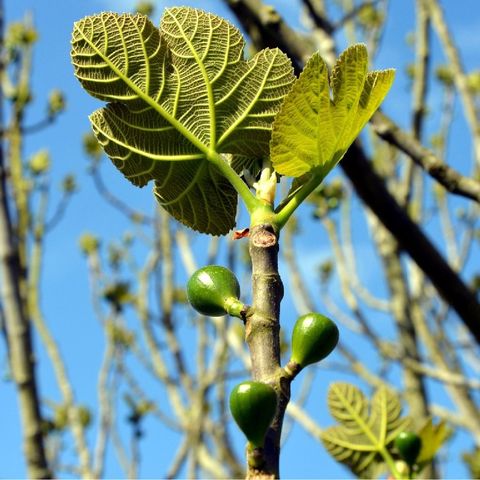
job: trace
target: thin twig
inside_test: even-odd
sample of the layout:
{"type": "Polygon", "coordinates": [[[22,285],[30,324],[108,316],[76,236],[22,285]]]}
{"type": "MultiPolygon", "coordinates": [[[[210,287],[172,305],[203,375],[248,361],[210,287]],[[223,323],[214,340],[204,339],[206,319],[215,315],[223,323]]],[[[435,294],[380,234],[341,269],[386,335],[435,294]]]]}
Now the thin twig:
{"type": "Polygon", "coordinates": [[[384,114],[380,112],[376,112],[371,119],[371,123],[376,133],[387,142],[406,154],[418,165],[448,191],[455,194],[480,202],[480,183],[473,178],[465,177],[443,162],[431,151],[423,146],[413,137],[402,130],[384,114]]]}
{"type": "Polygon", "coordinates": [[[114,346],[109,337],[104,353],[104,355],[98,378],[97,395],[98,393],[98,415],[99,419],[98,424],[98,430],[94,454],[94,461],[93,466],[94,478],[102,478],[104,470],[106,450],[112,420],[110,411],[111,399],[109,384],[109,377],[112,367],[114,355],[114,346]]]}
{"type": "Polygon", "coordinates": [[[59,388],[62,394],[64,405],[67,410],[69,423],[74,439],[81,466],[81,470],[83,478],[91,478],[93,474],[91,467],[90,453],[86,441],[85,429],[81,421],[75,401],[73,389],[62,357],[58,346],[51,333],[46,323],[41,310],[39,297],[41,268],[42,266],[44,233],[48,191],[44,188],[36,220],[34,242],[31,256],[28,283],[28,308],[34,325],[40,336],[50,358],[59,388]]]}
{"type": "Polygon", "coordinates": [[[97,165],[91,168],[91,175],[94,181],[94,184],[99,194],[113,207],[135,223],[150,225],[153,223],[153,219],[138,211],[133,209],[127,204],[110,192],[103,181],[99,168],[97,165]]]}
{"type": "Polygon", "coordinates": [[[449,30],[441,7],[437,0],[429,0],[425,3],[430,12],[433,24],[442,43],[448,62],[452,69],[454,76],[455,82],[461,97],[464,109],[466,119],[469,124],[472,136],[477,168],[480,167],[480,122],[477,116],[473,95],[469,88],[467,77],[464,70],[458,49],[455,44],[453,35],[449,30]]]}

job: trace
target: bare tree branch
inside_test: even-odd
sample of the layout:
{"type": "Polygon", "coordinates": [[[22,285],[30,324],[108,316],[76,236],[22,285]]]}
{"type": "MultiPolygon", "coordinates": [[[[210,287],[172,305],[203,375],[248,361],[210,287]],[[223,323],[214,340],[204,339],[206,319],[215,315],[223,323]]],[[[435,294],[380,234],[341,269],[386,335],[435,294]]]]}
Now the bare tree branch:
{"type": "Polygon", "coordinates": [[[467,77],[463,68],[460,56],[452,35],[447,26],[442,9],[437,0],[428,0],[427,5],[431,15],[433,25],[443,46],[449,64],[453,70],[455,82],[462,100],[466,118],[472,133],[473,143],[475,154],[475,158],[478,168],[480,165],[480,124],[475,107],[475,103],[468,85],[467,77]]]}
{"type": "Polygon", "coordinates": [[[384,140],[406,154],[419,166],[446,189],[450,192],[472,199],[480,203],[480,182],[472,178],[463,176],[454,169],[450,167],[437,157],[433,152],[421,145],[421,143],[412,136],[400,129],[394,122],[381,112],[376,112],[372,118],[371,123],[376,133],[384,140]]]}
{"type": "MultiPolygon", "coordinates": [[[[31,329],[20,289],[21,279],[21,268],[18,249],[15,243],[10,209],[8,201],[7,182],[7,170],[4,157],[4,146],[3,141],[0,150],[0,268],[2,277],[1,288],[1,298],[4,311],[5,325],[8,340],[9,350],[10,369],[17,388],[19,403],[19,411],[22,422],[23,447],[27,465],[28,477],[33,478],[51,478],[53,474],[49,467],[46,456],[42,426],[39,398],[35,368],[31,329]]],[[[0,69],[1,74],[6,67],[3,63],[4,51],[4,4],[0,1],[0,69]]],[[[3,130],[3,95],[0,97],[0,130],[3,130]]]]}

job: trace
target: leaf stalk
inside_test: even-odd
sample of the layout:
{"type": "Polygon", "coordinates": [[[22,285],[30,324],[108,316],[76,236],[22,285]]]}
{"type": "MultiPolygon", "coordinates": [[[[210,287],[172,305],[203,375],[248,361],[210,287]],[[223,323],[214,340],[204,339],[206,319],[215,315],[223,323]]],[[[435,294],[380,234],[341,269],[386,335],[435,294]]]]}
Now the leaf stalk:
{"type": "Polygon", "coordinates": [[[219,169],[220,171],[227,179],[235,189],[243,201],[249,213],[251,214],[259,207],[263,205],[253,194],[245,183],[235,171],[222,156],[221,154],[213,151],[208,154],[207,159],[219,169]]]}
{"type": "Polygon", "coordinates": [[[281,204],[275,214],[275,223],[279,229],[283,228],[288,220],[296,210],[313,191],[318,187],[325,177],[328,172],[323,169],[320,169],[315,172],[308,181],[301,186],[283,205],[281,204]]]}

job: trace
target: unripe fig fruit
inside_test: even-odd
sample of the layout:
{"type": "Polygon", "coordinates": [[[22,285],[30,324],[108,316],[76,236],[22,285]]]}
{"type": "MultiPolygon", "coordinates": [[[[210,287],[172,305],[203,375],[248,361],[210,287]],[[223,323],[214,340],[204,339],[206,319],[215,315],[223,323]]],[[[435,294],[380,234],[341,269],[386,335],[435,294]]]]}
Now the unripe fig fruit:
{"type": "Polygon", "coordinates": [[[228,269],[222,266],[214,265],[210,265],[197,270],[190,278],[187,284],[187,295],[189,302],[195,310],[202,314],[210,316],[221,316],[229,313],[233,304],[240,303],[238,299],[240,295],[240,287],[237,279],[233,273],[228,269]]]}
{"type": "Polygon", "coordinates": [[[230,397],[230,410],[237,424],[253,447],[258,448],[263,446],[265,435],[275,415],[277,404],[277,398],[275,390],[270,386],[264,383],[252,381],[247,381],[237,385],[232,391],[230,397]]]}
{"type": "Polygon", "coordinates": [[[415,432],[405,431],[398,434],[398,435],[395,439],[394,444],[403,460],[410,466],[415,464],[417,458],[421,450],[422,445],[422,441],[420,437],[415,432]]]}
{"type": "Polygon", "coordinates": [[[335,323],[327,317],[318,313],[309,313],[298,318],[295,324],[292,335],[292,355],[291,360],[303,367],[317,362],[328,356],[333,350],[338,342],[339,336],[339,332],[335,323]]]}

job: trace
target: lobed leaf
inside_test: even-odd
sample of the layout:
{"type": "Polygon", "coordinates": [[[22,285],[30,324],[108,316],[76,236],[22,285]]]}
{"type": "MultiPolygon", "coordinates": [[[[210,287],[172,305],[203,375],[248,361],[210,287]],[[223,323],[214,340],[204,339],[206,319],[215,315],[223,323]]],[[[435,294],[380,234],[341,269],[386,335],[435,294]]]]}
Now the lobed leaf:
{"type": "Polygon", "coordinates": [[[393,82],[394,76],[393,70],[367,72],[368,56],[365,45],[359,44],[350,47],[341,54],[329,77],[327,65],[317,52],[309,60],[299,78],[287,96],[281,109],[274,122],[270,149],[272,162],[277,172],[286,176],[298,177],[312,171],[318,172],[323,177],[339,162],[367,122],[382,102],[393,82]]]}
{"type": "Polygon", "coordinates": [[[165,70],[167,66],[167,51],[165,42],[160,38],[160,33],[144,15],[117,14],[109,12],[87,17],[75,23],[72,35],[72,47],[71,56],[76,76],[87,92],[103,101],[120,102],[134,108],[145,107],[142,97],[158,98],[165,86],[165,70]]]}
{"type": "Polygon", "coordinates": [[[238,29],[223,19],[198,9],[179,7],[166,9],[159,30],[143,15],[104,13],[83,19],[75,24],[72,39],[72,60],[77,78],[88,92],[95,97],[111,103],[93,113],[90,117],[94,132],[112,161],[132,183],[141,187],[151,180],[155,180],[155,193],[161,204],[178,220],[199,231],[214,234],[227,233],[235,224],[236,192],[209,161],[211,154],[232,154],[256,159],[268,154],[272,122],[294,79],[290,59],[277,49],[263,50],[247,62],[243,57],[245,43],[238,29]]]}
{"type": "Polygon", "coordinates": [[[328,394],[328,404],[331,415],[339,422],[348,428],[361,432],[359,425],[359,421],[368,415],[368,400],[360,390],[354,385],[346,383],[336,383],[330,386],[328,394]]]}
{"type": "Polygon", "coordinates": [[[409,417],[402,417],[402,407],[397,395],[387,388],[380,388],[373,394],[371,402],[371,413],[374,418],[378,420],[378,424],[381,426],[378,432],[382,444],[389,445],[393,442],[399,433],[406,430],[411,421],[409,417]]]}
{"type": "Polygon", "coordinates": [[[220,235],[230,230],[233,226],[230,220],[235,218],[237,203],[237,194],[228,181],[218,170],[215,166],[207,162],[190,161],[181,163],[165,162],[160,163],[165,170],[161,180],[155,180],[154,193],[161,206],[167,210],[173,217],[179,219],[188,218],[197,230],[207,232],[213,235],[220,235]]]}
{"type": "Polygon", "coordinates": [[[423,466],[431,462],[437,452],[449,438],[453,432],[443,419],[438,424],[434,425],[432,419],[429,418],[418,433],[422,441],[422,447],[416,462],[421,466],[423,466]]]}
{"type": "Polygon", "coordinates": [[[355,386],[347,383],[336,383],[331,385],[328,395],[328,403],[331,414],[340,424],[328,428],[323,432],[321,438],[325,447],[336,460],[345,464],[356,474],[364,478],[368,478],[372,472],[383,467],[382,453],[387,445],[391,444],[398,433],[408,427],[409,419],[401,416],[401,405],[397,397],[391,391],[384,387],[377,389],[369,403],[363,393],[355,386]]]}

